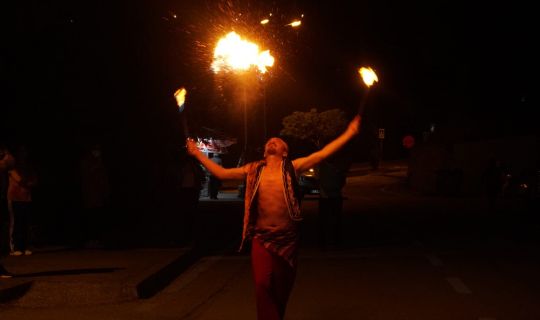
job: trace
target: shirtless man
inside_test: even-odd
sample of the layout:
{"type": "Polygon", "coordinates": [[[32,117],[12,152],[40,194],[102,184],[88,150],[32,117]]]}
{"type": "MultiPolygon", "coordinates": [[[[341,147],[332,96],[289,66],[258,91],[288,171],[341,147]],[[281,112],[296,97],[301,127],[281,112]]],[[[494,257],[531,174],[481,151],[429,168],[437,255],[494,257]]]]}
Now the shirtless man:
{"type": "Polygon", "coordinates": [[[256,292],[257,320],[274,320],[283,319],[289,295],[295,279],[298,241],[298,223],[301,219],[298,185],[296,179],[297,175],[313,167],[345,145],[348,141],[358,134],[361,120],[357,115],[350,123],[344,133],[320,150],[306,157],[299,158],[292,161],[288,159],[288,146],[282,139],[273,137],[265,144],[264,159],[249,163],[239,168],[225,168],[213,162],[197,149],[195,141],[187,140],[187,151],[194,157],[209,171],[220,180],[230,179],[235,180],[246,179],[245,208],[241,249],[246,241],[251,241],[251,260],[256,292]]]}

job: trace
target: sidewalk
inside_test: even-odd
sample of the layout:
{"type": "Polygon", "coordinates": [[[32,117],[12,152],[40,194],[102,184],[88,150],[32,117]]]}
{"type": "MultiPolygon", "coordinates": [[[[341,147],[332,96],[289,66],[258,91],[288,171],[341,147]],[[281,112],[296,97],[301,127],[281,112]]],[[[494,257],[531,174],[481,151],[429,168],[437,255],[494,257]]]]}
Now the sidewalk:
{"type": "Polygon", "coordinates": [[[88,249],[45,251],[39,251],[30,256],[7,257],[4,261],[5,268],[17,276],[10,279],[0,279],[0,303],[9,303],[24,307],[46,307],[65,305],[86,305],[112,303],[150,297],[166,286],[195,260],[197,255],[191,248],[184,248],[164,249],[151,249],[110,250],[88,249]]]}
{"type": "Polygon", "coordinates": [[[207,196],[200,196],[199,201],[207,202],[226,201],[239,201],[241,202],[245,200],[237,195],[239,194],[238,190],[232,189],[226,189],[224,190],[219,190],[218,195],[218,199],[211,199],[207,196]]]}
{"type": "Polygon", "coordinates": [[[407,165],[407,160],[387,160],[380,163],[378,169],[373,169],[370,163],[366,162],[356,162],[352,164],[347,173],[347,176],[355,176],[371,174],[382,174],[396,172],[407,171],[408,163],[407,165]]]}

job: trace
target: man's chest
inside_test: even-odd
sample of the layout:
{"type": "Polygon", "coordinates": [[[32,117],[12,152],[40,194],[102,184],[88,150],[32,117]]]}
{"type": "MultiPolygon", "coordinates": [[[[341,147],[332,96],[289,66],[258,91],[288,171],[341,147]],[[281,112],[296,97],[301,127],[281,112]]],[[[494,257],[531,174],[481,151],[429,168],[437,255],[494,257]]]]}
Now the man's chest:
{"type": "Polygon", "coordinates": [[[284,187],[283,178],[281,170],[273,169],[265,169],[261,173],[259,185],[259,190],[260,194],[273,194],[278,192],[283,194],[284,187]]]}

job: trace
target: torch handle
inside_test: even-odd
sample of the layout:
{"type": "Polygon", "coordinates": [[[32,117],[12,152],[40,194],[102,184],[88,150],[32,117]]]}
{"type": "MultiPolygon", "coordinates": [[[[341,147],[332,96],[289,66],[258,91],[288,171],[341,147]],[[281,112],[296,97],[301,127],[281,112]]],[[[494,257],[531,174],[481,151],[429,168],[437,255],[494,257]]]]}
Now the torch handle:
{"type": "Polygon", "coordinates": [[[364,111],[367,104],[367,102],[370,90],[368,89],[362,99],[359,106],[358,111],[357,110],[358,115],[363,116],[364,111]]]}

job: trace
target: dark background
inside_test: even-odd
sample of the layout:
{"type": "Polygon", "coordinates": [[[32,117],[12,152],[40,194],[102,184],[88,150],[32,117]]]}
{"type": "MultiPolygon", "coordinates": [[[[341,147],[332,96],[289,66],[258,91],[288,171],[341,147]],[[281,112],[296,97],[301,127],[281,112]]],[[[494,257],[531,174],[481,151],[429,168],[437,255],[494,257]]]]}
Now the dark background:
{"type": "MultiPolygon", "coordinates": [[[[7,10],[9,39],[2,58],[2,74],[7,88],[2,115],[2,130],[21,139],[36,139],[36,132],[51,142],[67,134],[76,140],[114,134],[127,140],[149,140],[153,137],[175,136],[174,104],[171,93],[179,86],[187,86],[194,127],[201,125],[222,127],[231,131],[238,123],[228,127],[215,115],[233,113],[237,101],[227,101],[227,81],[209,71],[214,41],[231,30],[247,34],[276,56],[276,64],[266,79],[270,126],[275,134],[280,128],[281,117],[294,110],[341,108],[353,112],[364,92],[356,72],[360,65],[372,65],[381,79],[365,117],[391,128],[406,128],[413,131],[424,130],[432,123],[453,127],[464,126],[479,128],[482,136],[519,134],[535,128],[535,119],[531,119],[537,99],[533,86],[537,51],[532,45],[538,34],[533,24],[531,7],[520,1],[502,4],[474,5],[451,1],[428,4],[411,2],[373,1],[344,3],[299,1],[265,4],[254,1],[219,2],[209,1],[194,4],[187,1],[76,1],[20,1],[15,8],[7,10]],[[303,25],[296,30],[283,25],[304,14],[303,25]],[[272,23],[265,29],[257,22],[273,11],[272,23]]],[[[250,92],[261,87],[250,84],[250,92]]],[[[260,99],[253,99],[254,104],[260,104],[260,99]]],[[[242,119],[234,115],[233,121],[242,119]]]]}
{"type": "MultiPolygon", "coordinates": [[[[168,1],[20,1],[4,10],[7,34],[1,57],[2,96],[0,120],[0,138],[10,146],[29,144],[41,174],[41,203],[60,217],[68,217],[79,206],[78,162],[85,147],[96,142],[102,143],[117,205],[127,217],[143,217],[160,201],[167,186],[168,168],[181,161],[184,138],[172,94],[177,87],[185,86],[189,92],[186,112],[192,133],[202,132],[204,126],[242,140],[241,87],[246,85],[249,93],[250,142],[254,148],[263,142],[261,105],[266,98],[269,135],[279,134],[282,118],[296,110],[341,108],[353,115],[365,92],[358,78],[357,68],[368,64],[378,72],[380,81],[372,91],[364,121],[364,130],[351,157],[359,161],[366,160],[377,128],[387,128],[386,154],[390,159],[406,156],[400,139],[410,133],[419,139],[434,123],[444,142],[538,134],[537,118],[538,96],[536,82],[538,50],[533,47],[538,36],[531,6],[523,1],[471,5],[465,2],[439,1],[435,3],[392,1],[339,2],[287,1],[262,2],[252,1],[168,1]],[[263,80],[252,78],[244,85],[233,76],[214,75],[209,68],[213,48],[218,38],[233,30],[270,49],[277,62],[263,80]],[[296,30],[284,25],[303,14],[303,25],[296,30]],[[273,12],[271,23],[263,28],[258,22],[273,12]]],[[[225,164],[233,164],[241,146],[235,144],[225,164]]]]}

